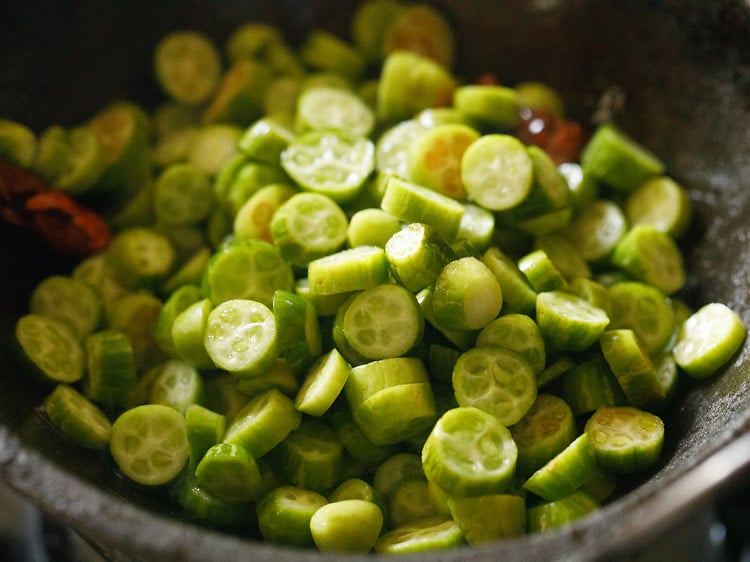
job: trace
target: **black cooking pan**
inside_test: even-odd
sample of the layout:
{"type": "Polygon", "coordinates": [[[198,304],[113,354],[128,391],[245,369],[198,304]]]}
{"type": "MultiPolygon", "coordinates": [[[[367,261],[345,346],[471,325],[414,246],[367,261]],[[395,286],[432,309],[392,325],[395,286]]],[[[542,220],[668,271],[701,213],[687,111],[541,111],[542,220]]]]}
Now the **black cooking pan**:
{"type": "MultiPolygon", "coordinates": [[[[542,80],[557,88],[569,102],[569,113],[586,123],[605,94],[616,100],[614,121],[662,157],[670,174],[687,187],[696,202],[695,225],[683,244],[691,279],[683,296],[694,305],[712,301],[725,302],[750,325],[750,11],[741,0],[605,1],[601,0],[446,0],[441,3],[459,32],[460,73],[468,79],[489,71],[510,85],[522,79],[542,80]]],[[[0,115],[26,123],[37,130],[54,123],[69,125],[82,121],[113,98],[131,98],[149,107],[160,99],[151,72],[152,45],[167,31],[178,28],[202,28],[221,42],[237,24],[257,19],[281,25],[293,42],[313,25],[346,35],[348,15],[357,3],[334,0],[217,1],[81,0],[74,2],[0,2],[0,115]]],[[[266,545],[254,538],[211,531],[192,523],[160,495],[155,496],[117,477],[110,462],[59,441],[36,410],[45,393],[29,384],[11,360],[8,343],[16,318],[26,310],[31,287],[48,273],[67,272],[71,265],[22,232],[3,225],[0,285],[2,353],[0,360],[0,476],[47,511],[100,547],[114,559],[207,561],[212,560],[303,561],[339,558],[266,545]]],[[[667,441],[664,459],[655,472],[614,503],[561,530],[476,548],[417,556],[412,560],[610,560],[634,553],[693,510],[745,479],[750,449],[750,348],[747,344],[718,375],[683,392],[674,407],[665,414],[667,441]]]]}

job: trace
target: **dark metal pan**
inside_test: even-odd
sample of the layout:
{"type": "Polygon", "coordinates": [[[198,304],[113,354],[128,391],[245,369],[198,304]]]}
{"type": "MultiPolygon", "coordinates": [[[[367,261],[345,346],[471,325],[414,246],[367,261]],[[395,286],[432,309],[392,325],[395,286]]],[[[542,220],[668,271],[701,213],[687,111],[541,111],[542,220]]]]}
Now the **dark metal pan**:
{"type": "MultiPolygon", "coordinates": [[[[695,304],[718,300],[729,305],[750,325],[750,65],[750,8],[740,0],[630,0],[626,2],[597,0],[446,0],[441,2],[460,34],[460,69],[467,79],[489,71],[511,84],[523,79],[544,80],[561,91],[575,117],[588,121],[603,93],[615,88],[624,101],[615,121],[663,158],[671,175],[688,187],[696,203],[696,223],[683,245],[692,276],[683,296],[695,304]]],[[[292,0],[262,1],[80,1],[72,2],[0,3],[0,115],[27,123],[38,130],[51,123],[74,124],[115,98],[131,98],[148,106],[158,98],[151,72],[151,51],[157,39],[169,29],[200,28],[222,41],[237,24],[258,18],[282,26],[293,40],[314,24],[345,35],[348,15],[357,2],[292,0]]],[[[44,392],[28,383],[12,361],[8,344],[16,318],[26,310],[30,290],[45,274],[67,271],[70,265],[24,233],[2,225],[0,348],[0,474],[5,481],[116,559],[201,561],[210,560],[302,561],[332,559],[316,553],[268,546],[252,538],[208,530],[190,522],[160,497],[154,497],[118,478],[107,461],[61,443],[36,411],[44,392]]],[[[703,504],[746,479],[750,444],[750,348],[746,344],[720,374],[687,390],[664,416],[668,435],[664,460],[654,473],[617,501],[561,530],[476,548],[418,556],[412,560],[609,560],[632,554],[703,504]]]]}

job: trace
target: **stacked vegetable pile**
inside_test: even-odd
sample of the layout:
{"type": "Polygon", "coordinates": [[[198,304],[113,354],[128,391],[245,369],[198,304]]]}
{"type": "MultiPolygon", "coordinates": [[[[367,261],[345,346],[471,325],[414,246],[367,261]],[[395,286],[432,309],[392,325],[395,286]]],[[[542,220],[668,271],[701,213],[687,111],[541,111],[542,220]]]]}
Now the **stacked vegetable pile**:
{"type": "Polygon", "coordinates": [[[565,117],[562,99],[543,83],[499,85],[490,76],[470,85],[453,74],[454,40],[447,18],[428,5],[371,0],[361,5],[352,24],[352,44],[319,28],[295,48],[274,28],[259,22],[242,25],[229,37],[223,53],[199,31],[175,31],[154,47],[155,74],[168,99],[149,115],[133,101],[117,101],[76,127],[51,126],[38,136],[18,122],[0,121],[3,216],[21,224],[41,216],[31,200],[41,196],[64,202],[77,253],[89,253],[70,274],[45,278],[32,292],[29,313],[17,321],[19,358],[50,391],[42,410],[61,436],[80,446],[103,451],[136,486],[166,486],[177,504],[199,521],[244,533],[253,530],[269,542],[337,551],[400,553],[478,544],[556,527],[583,516],[617,494],[618,478],[658,464],[664,437],[663,412],[681,383],[712,375],[728,363],[744,341],[745,329],[737,314],[719,302],[693,308],[679,297],[687,275],[677,241],[690,226],[691,200],[657,157],[612,124],[599,124],[590,136],[565,117]],[[76,205],[98,206],[104,200],[110,232],[76,205]]]}

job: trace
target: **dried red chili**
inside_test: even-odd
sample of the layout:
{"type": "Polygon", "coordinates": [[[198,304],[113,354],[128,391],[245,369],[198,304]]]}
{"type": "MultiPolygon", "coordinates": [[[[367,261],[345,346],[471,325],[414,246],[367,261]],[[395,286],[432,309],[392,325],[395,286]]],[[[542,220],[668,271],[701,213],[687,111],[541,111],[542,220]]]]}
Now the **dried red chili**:
{"type": "Polygon", "coordinates": [[[106,222],[98,215],[61,191],[50,188],[37,176],[26,170],[0,160],[0,218],[6,222],[31,230],[39,236],[56,251],[67,255],[79,257],[90,255],[106,248],[111,238],[111,232],[106,222]]]}
{"type": "Polygon", "coordinates": [[[537,146],[543,149],[557,165],[567,162],[574,162],[578,160],[580,152],[584,145],[587,137],[583,127],[579,123],[556,117],[543,110],[536,110],[526,107],[521,110],[519,123],[516,127],[514,132],[524,144],[537,146]]]}

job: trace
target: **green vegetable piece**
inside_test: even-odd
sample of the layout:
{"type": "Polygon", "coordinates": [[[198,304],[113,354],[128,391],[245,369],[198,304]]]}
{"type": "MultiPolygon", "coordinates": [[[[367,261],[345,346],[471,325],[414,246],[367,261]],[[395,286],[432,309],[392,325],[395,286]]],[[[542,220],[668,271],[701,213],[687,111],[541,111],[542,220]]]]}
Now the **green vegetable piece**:
{"type": "Polygon", "coordinates": [[[171,32],[159,41],[154,52],[154,63],[156,75],[163,90],[176,101],[191,105],[198,105],[207,101],[216,89],[219,83],[221,71],[221,61],[217,48],[207,36],[195,31],[171,32]]]}
{"type": "Polygon", "coordinates": [[[233,232],[237,238],[258,239],[271,243],[273,242],[271,227],[272,218],[279,207],[297,192],[296,188],[283,184],[277,184],[273,183],[262,187],[248,198],[246,202],[240,207],[233,221],[233,232]]]}
{"type": "Polygon", "coordinates": [[[515,206],[505,212],[505,216],[511,223],[516,224],[523,230],[535,236],[540,236],[557,231],[570,220],[570,193],[569,189],[550,156],[543,150],[536,146],[532,145],[525,148],[531,162],[533,180],[527,196],[515,206]]]}
{"type": "Polygon", "coordinates": [[[265,94],[273,79],[273,73],[267,64],[248,59],[244,59],[233,62],[220,79],[218,87],[203,115],[203,124],[216,123],[226,123],[246,127],[260,117],[265,94]]]}
{"type": "Polygon", "coordinates": [[[201,375],[193,365],[177,359],[173,359],[168,361],[160,367],[158,375],[151,384],[150,402],[154,404],[162,404],[172,407],[185,416],[187,408],[191,405],[200,403],[203,399],[203,381],[201,375]]]}
{"type": "Polygon", "coordinates": [[[165,484],[173,479],[181,472],[189,457],[189,450],[184,417],[174,409],[164,405],[148,404],[127,410],[118,417],[111,428],[110,450],[119,468],[125,476],[142,485],[155,486],[165,484]]]}
{"type": "Polygon", "coordinates": [[[239,25],[232,32],[226,42],[225,47],[225,51],[230,60],[235,60],[243,58],[262,58],[272,44],[284,41],[280,30],[274,26],[267,24],[253,22],[239,25]]]}
{"type": "Polygon", "coordinates": [[[396,51],[409,50],[420,53],[448,69],[452,68],[455,54],[455,39],[451,25],[442,12],[427,4],[405,5],[395,16],[386,30],[383,42],[384,53],[392,53],[396,51]]]}
{"type": "Polygon", "coordinates": [[[402,11],[403,5],[397,0],[368,0],[358,5],[352,18],[351,30],[353,43],[365,56],[368,61],[380,63],[385,55],[384,38],[395,17],[402,11]]]}
{"type": "Polygon", "coordinates": [[[33,164],[33,170],[54,187],[74,195],[78,195],[91,191],[95,186],[105,170],[107,163],[104,149],[92,127],[84,125],[68,129],[58,126],[49,127],[40,136],[37,150],[33,164]]]}
{"type": "Polygon", "coordinates": [[[190,305],[175,317],[171,329],[171,339],[177,356],[199,369],[209,369],[216,366],[205,348],[206,330],[208,323],[208,319],[213,307],[209,299],[202,299],[190,305]]]}
{"type": "Polygon", "coordinates": [[[492,211],[500,211],[514,208],[522,203],[531,193],[534,176],[534,165],[531,157],[521,142],[511,135],[489,134],[481,137],[465,150],[461,164],[461,178],[468,194],[475,202],[492,211]]]}
{"type": "Polygon", "coordinates": [[[394,453],[395,446],[377,446],[368,439],[357,425],[352,416],[344,395],[340,396],[326,413],[326,418],[342,443],[349,457],[367,467],[375,467],[394,453]]]}
{"type": "Polygon", "coordinates": [[[457,403],[461,406],[478,408],[491,414],[507,427],[518,422],[530,409],[536,400],[537,392],[535,375],[528,362],[520,355],[506,348],[494,347],[476,347],[465,352],[460,356],[453,370],[452,382],[457,403]]]}
{"type": "Polygon", "coordinates": [[[377,93],[377,107],[376,112],[378,119],[387,122],[395,122],[414,117],[421,109],[450,106],[456,85],[455,80],[447,69],[426,56],[407,51],[395,51],[388,54],[382,66],[377,93]]]}
{"type": "Polygon", "coordinates": [[[260,302],[244,299],[233,299],[221,303],[210,312],[206,325],[204,345],[209,356],[217,366],[240,376],[250,376],[260,373],[271,365],[277,356],[277,329],[273,312],[260,302]]]}
{"type": "Polygon", "coordinates": [[[435,126],[419,136],[409,148],[409,177],[411,181],[454,199],[461,201],[465,200],[467,195],[461,179],[461,167],[462,157],[467,148],[479,138],[479,133],[467,125],[460,123],[449,123],[435,126]]]}
{"type": "MultiPolygon", "coordinates": [[[[186,156],[188,165],[207,174],[212,178],[216,176],[227,161],[238,153],[238,142],[242,134],[242,129],[235,124],[214,123],[204,125],[196,129],[189,142],[186,156]]],[[[212,198],[206,198],[203,203],[213,203],[212,198]]]]}
{"type": "Polygon", "coordinates": [[[392,176],[388,181],[380,205],[382,209],[405,223],[422,223],[427,224],[446,240],[453,240],[458,232],[459,226],[464,213],[464,206],[456,200],[432,190],[392,176]]]}
{"type": "Polygon", "coordinates": [[[226,429],[226,416],[198,404],[194,403],[187,406],[185,412],[186,431],[190,450],[190,466],[193,471],[207,451],[222,440],[226,429]]]}
{"type": "Polygon", "coordinates": [[[432,313],[438,325],[448,329],[461,330],[478,330],[483,328],[495,319],[502,308],[503,294],[500,284],[489,268],[479,259],[472,257],[466,257],[449,262],[439,274],[435,282],[432,303],[432,313]]]}
{"type": "Polygon", "coordinates": [[[250,159],[274,166],[278,166],[281,153],[285,150],[294,139],[294,133],[281,123],[271,118],[265,117],[259,119],[244,131],[237,143],[238,148],[250,159]]]}
{"type": "Polygon", "coordinates": [[[269,543],[300,547],[315,545],[309,523],[316,511],[328,503],[324,496],[316,492],[289,485],[284,485],[274,489],[268,493],[259,501],[256,509],[261,536],[269,543]]]}
{"type": "Polygon", "coordinates": [[[622,131],[610,124],[605,124],[599,126],[581,153],[581,163],[585,172],[590,174],[598,180],[617,189],[629,192],[633,191],[649,178],[662,174],[664,170],[664,164],[645,147],[635,141],[622,131]]]}
{"type": "Polygon", "coordinates": [[[535,472],[523,483],[523,487],[540,497],[549,501],[560,499],[571,494],[579,489],[583,484],[597,469],[597,463],[593,449],[589,441],[591,436],[587,433],[583,433],[535,472]]]}
{"type": "Polygon", "coordinates": [[[37,138],[34,132],[24,124],[7,119],[0,119],[0,158],[23,168],[29,168],[32,166],[37,149],[37,138]]]}
{"type": "Polygon", "coordinates": [[[475,122],[484,129],[501,130],[510,130],[520,122],[520,94],[516,89],[494,85],[466,85],[457,88],[454,94],[454,106],[464,118],[471,122],[475,122]]]}
{"type": "Polygon", "coordinates": [[[610,295],[608,288],[601,283],[592,279],[581,277],[574,277],[568,284],[568,291],[573,294],[583,299],[592,305],[603,310],[610,316],[612,307],[610,295]]]}
{"type": "Polygon", "coordinates": [[[641,224],[632,227],[618,243],[611,258],[612,264],[620,268],[635,279],[642,281],[655,287],[667,295],[673,294],[684,286],[686,279],[686,273],[681,253],[674,240],[667,234],[656,229],[652,224],[641,224]]]}
{"type": "Polygon", "coordinates": [[[350,368],[339,352],[335,348],[316,361],[309,369],[295,399],[295,407],[302,412],[314,416],[321,416],[330,408],[343,389],[350,372],[350,368]]]}
{"type": "Polygon", "coordinates": [[[490,494],[476,497],[458,498],[448,498],[448,504],[451,515],[458,525],[469,545],[475,546],[520,536],[524,534],[526,525],[526,516],[525,501],[521,496],[508,494],[490,494]]]}
{"type": "Polygon", "coordinates": [[[509,428],[518,449],[517,473],[523,475],[531,474],[553,458],[572,442],[576,438],[577,430],[573,412],[568,404],[560,398],[551,394],[539,394],[533,405],[520,421],[509,428]]]}
{"type": "Polygon", "coordinates": [[[377,554],[389,555],[394,554],[407,554],[451,549],[465,544],[465,539],[457,523],[450,516],[441,515],[415,521],[392,530],[382,535],[375,544],[374,549],[377,554]]]}
{"type": "Polygon", "coordinates": [[[608,329],[601,335],[600,346],[604,357],[614,374],[630,405],[651,410],[660,407],[665,402],[667,390],[661,382],[658,372],[653,362],[641,345],[635,332],[629,329],[608,329]]]}
{"type": "Polygon", "coordinates": [[[570,223],[561,229],[561,233],[573,246],[584,259],[593,265],[599,265],[607,262],[619,241],[625,234],[628,228],[628,224],[624,212],[615,202],[602,199],[580,209],[570,223]]]}
{"type": "Polygon", "coordinates": [[[674,358],[678,366],[690,376],[696,378],[707,378],[728,362],[743,343],[746,333],[746,328],[738,315],[725,305],[718,303],[709,303],[690,315],[682,324],[673,351],[674,358]]]}
{"type": "Polygon", "coordinates": [[[297,136],[281,154],[281,165],[290,177],[304,190],[326,195],[338,203],[350,201],[360,192],[365,181],[374,168],[375,162],[373,142],[365,138],[338,131],[326,130],[314,130],[297,136]]]}
{"type": "Polygon", "coordinates": [[[52,424],[62,435],[67,440],[81,447],[96,450],[108,450],[111,431],[111,423],[105,414],[93,403],[71,386],[64,384],[58,384],[55,388],[45,399],[43,403],[44,410],[52,424]]]}
{"type": "Polygon", "coordinates": [[[532,288],[539,293],[547,291],[562,290],[567,290],[567,281],[545,251],[541,249],[537,249],[519,259],[518,264],[519,269],[524,275],[532,288]]]}
{"type": "Polygon", "coordinates": [[[288,362],[281,358],[278,358],[266,369],[261,373],[247,378],[237,379],[235,388],[237,392],[248,397],[253,397],[272,388],[275,388],[287,396],[293,398],[300,388],[300,386],[297,375],[288,362]]]}
{"type": "Polygon", "coordinates": [[[568,403],[575,417],[590,413],[603,406],[609,406],[628,405],[628,400],[620,385],[617,378],[602,355],[598,354],[592,358],[570,367],[559,379],[560,396],[568,403]]]}
{"type": "Polygon", "coordinates": [[[329,255],[312,261],[308,267],[308,278],[311,293],[319,295],[332,295],[366,289],[387,282],[389,277],[388,263],[383,248],[372,246],[359,246],[354,248],[342,250],[329,255]]]}
{"type": "Polygon", "coordinates": [[[166,236],[158,233],[152,229],[144,227],[131,227],[116,234],[111,241],[107,253],[107,266],[116,280],[125,287],[131,289],[152,289],[165,279],[172,270],[175,260],[175,250],[172,244],[166,236]]]}
{"type": "Polygon", "coordinates": [[[358,406],[350,405],[353,418],[366,437],[373,443],[381,446],[394,444],[416,436],[429,429],[437,417],[433,391],[430,383],[426,382],[396,384],[375,392],[358,406]]]}
{"type": "Polygon", "coordinates": [[[544,111],[557,118],[564,118],[564,102],[560,94],[550,86],[541,82],[535,81],[525,81],[517,83],[515,88],[518,93],[520,107],[532,108],[533,110],[544,111]]]}
{"type": "Polygon", "coordinates": [[[424,476],[402,479],[394,488],[390,494],[388,503],[389,507],[389,524],[395,528],[422,519],[436,516],[441,514],[430,492],[428,481],[424,476]]]}
{"type": "Polygon", "coordinates": [[[347,243],[351,247],[366,245],[385,247],[388,240],[395,234],[401,230],[402,224],[398,219],[378,208],[367,208],[355,212],[350,218],[347,230],[347,243]]]}
{"type": "Polygon", "coordinates": [[[317,314],[313,305],[305,298],[295,293],[283,290],[277,290],[274,294],[272,307],[277,329],[277,348],[281,357],[287,361],[295,373],[305,370],[321,353],[321,337],[317,314]]]}
{"type": "Polygon", "coordinates": [[[545,345],[541,331],[536,323],[528,316],[517,313],[507,313],[494,320],[479,332],[475,343],[475,347],[501,347],[509,349],[517,353],[527,360],[535,374],[540,373],[546,364],[546,356],[545,345]]]}
{"type": "Polygon", "coordinates": [[[334,73],[352,81],[358,80],[364,69],[366,59],[352,45],[330,33],[321,29],[313,29],[306,38],[300,48],[300,57],[308,66],[319,71],[334,73]]]}
{"type": "Polygon", "coordinates": [[[502,313],[509,313],[513,312],[532,315],[535,310],[537,294],[530,286],[527,280],[518,267],[516,262],[507,255],[497,246],[491,246],[481,257],[482,261],[498,280],[502,289],[503,299],[502,313]]]}
{"type": "Polygon", "coordinates": [[[405,355],[421,342],[424,325],[424,321],[418,302],[412,293],[399,285],[391,284],[384,284],[367,289],[356,295],[348,305],[343,321],[343,328],[345,337],[355,351],[368,359],[381,359],[405,355]]]}
{"type": "Polygon", "coordinates": [[[267,453],[283,440],[301,424],[301,413],[295,409],[292,400],[276,389],[270,389],[253,398],[244,405],[236,415],[232,416],[233,421],[227,429],[223,442],[239,445],[246,449],[254,459],[258,459],[267,453]]]}
{"type": "Polygon", "coordinates": [[[493,415],[474,407],[459,407],[448,410],[440,417],[427,438],[422,451],[422,461],[424,472],[428,479],[452,497],[465,497],[505,492],[510,484],[516,467],[517,449],[509,430],[493,415]]]}
{"type": "Polygon", "coordinates": [[[675,327],[672,307],[669,300],[662,292],[655,288],[640,282],[630,281],[616,282],[608,288],[610,305],[609,314],[611,322],[608,329],[630,328],[636,333],[638,340],[649,355],[654,355],[665,347],[673,335],[675,327]]]}
{"type": "Polygon", "coordinates": [[[103,318],[103,305],[102,298],[95,288],[80,279],[59,275],[52,275],[41,281],[34,289],[30,297],[29,308],[31,313],[50,317],[60,320],[70,327],[76,336],[82,340],[93,332],[99,326],[103,318]]]}
{"type": "Polygon", "coordinates": [[[410,291],[415,292],[433,284],[442,270],[452,258],[453,253],[442,237],[437,234],[432,227],[419,223],[410,223],[394,234],[385,244],[385,251],[391,270],[398,281],[410,291]]]}
{"type": "Polygon", "coordinates": [[[658,230],[666,233],[674,238],[678,238],[684,234],[690,224],[692,217],[692,202],[686,189],[669,177],[659,176],[646,181],[627,197],[624,206],[626,216],[630,225],[643,224],[651,224],[658,230]]]}
{"type": "Polygon", "coordinates": [[[314,543],[320,552],[368,552],[372,550],[380,534],[383,524],[383,515],[379,507],[374,503],[358,499],[350,499],[330,503],[317,510],[310,519],[310,527],[314,543]]]}
{"type": "Polygon", "coordinates": [[[474,246],[478,253],[485,251],[492,243],[495,231],[495,215],[488,210],[478,205],[470,203],[466,203],[464,213],[456,237],[457,242],[463,240],[474,246]]]}
{"type": "Polygon", "coordinates": [[[199,223],[206,219],[212,210],[213,200],[213,190],[209,174],[195,165],[187,163],[172,164],[162,171],[156,180],[153,197],[154,210],[157,218],[164,223],[170,225],[190,225],[199,223]]]}
{"type": "Polygon", "coordinates": [[[166,353],[172,356],[177,354],[172,336],[172,330],[176,317],[187,308],[194,303],[202,300],[202,293],[199,287],[191,284],[187,284],[180,287],[170,294],[161,308],[154,326],[154,336],[160,348],[166,353]]]}
{"type": "Polygon", "coordinates": [[[278,247],[261,240],[234,239],[214,254],[207,265],[202,282],[203,292],[215,306],[232,299],[248,299],[260,302],[267,306],[272,306],[273,296],[276,290],[292,291],[295,277],[290,266],[283,258],[278,247]]]}
{"type": "Polygon", "coordinates": [[[288,434],[274,449],[274,464],[287,481],[298,487],[322,493],[329,491],[341,481],[344,461],[344,448],[336,433],[322,420],[305,417],[299,427],[288,434]]]}
{"type": "Polygon", "coordinates": [[[585,174],[579,163],[575,162],[567,162],[559,165],[558,170],[565,180],[570,190],[570,203],[572,210],[576,213],[585,209],[597,200],[599,196],[599,185],[589,174],[585,174]]]}
{"type": "Polygon", "coordinates": [[[428,131],[429,127],[425,125],[416,119],[408,119],[397,123],[383,132],[376,142],[376,170],[384,174],[397,177],[410,182],[410,147],[423,135],[428,131]]]}
{"type": "Polygon", "coordinates": [[[585,433],[589,435],[589,440],[597,462],[604,469],[619,474],[626,474],[646,469],[656,463],[661,453],[664,436],[664,424],[658,416],[631,406],[601,407],[588,420],[585,427],[585,433]]]}
{"type": "Polygon", "coordinates": [[[253,515],[247,503],[231,503],[223,501],[210,494],[206,489],[199,485],[194,475],[188,471],[184,471],[170,486],[171,495],[180,506],[199,521],[208,523],[223,528],[239,528],[252,519],[253,515]]]}
{"type": "Polygon", "coordinates": [[[198,464],[195,470],[195,476],[199,485],[203,487],[211,494],[223,501],[231,503],[240,503],[252,501],[258,497],[261,489],[261,476],[260,471],[253,457],[242,447],[234,444],[220,443],[209,448],[198,464]]]}
{"type": "Polygon", "coordinates": [[[584,491],[578,491],[563,498],[527,508],[527,532],[532,533],[538,533],[561,527],[584,516],[600,507],[600,504],[584,491]]]}
{"type": "Polygon", "coordinates": [[[117,330],[106,330],[93,333],[85,341],[85,350],[87,361],[87,373],[84,381],[85,395],[93,401],[110,408],[115,408],[124,406],[137,383],[136,361],[132,345],[126,334],[117,330]]]}
{"type": "Polygon", "coordinates": [[[148,291],[140,290],[123,296],[115,302],[109,315],[108,329],[120,331],[126,335],[132,347],[137,369],[145,369],[165,360],[167,356],[159,347],[155,337],[154,328],[163,305],[161,300],[148,291]]]}
{"type": "Polygon", "coordinates": [[[565,351],[581,351],[586,349],[596,342],[609,323],[609,318],[604,311],[573,295],[559,291],[549,291],[538,295],[536,303],[536,316],[537,322],[543,334],[557,349],[565,351]]]}
{"type": "Polygon", "coordinates": [[[374,111],[358,96],[352,92],[338,88],[326,87],[306,89],[298,98],[295,125],[296,132],[301,133],[311,130],[336,130],[357,137],[368,137],[375,126],[375,118],[374,111]]]}
{"type": "Polygon", "coordinates": [[[317,193],[297,193],[279,206],[270,222],[270,231],[274,244],[278,247],[281,254],[286,260],[297,266],[306,267],[312,260],[323,257],[340,249],[346,241],[347,236],[348,220],[342,209],[328,196],[317,193]]]}

